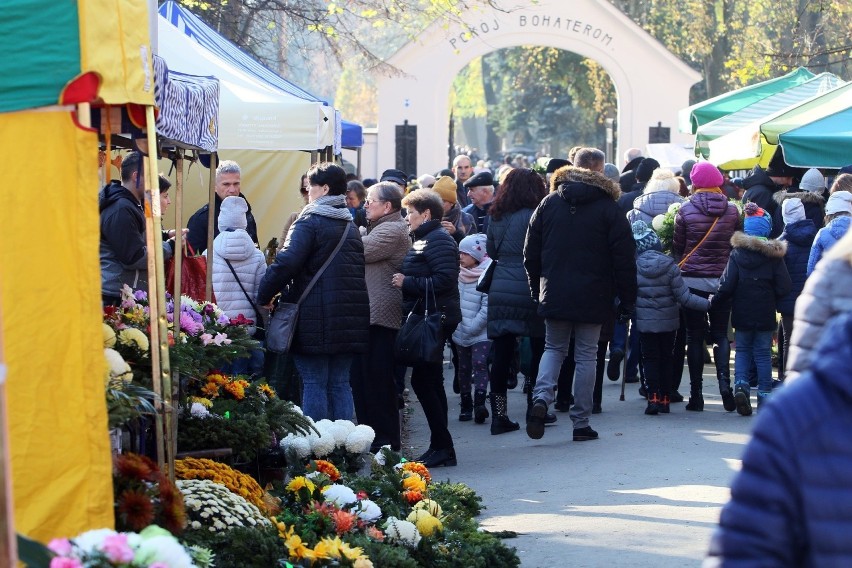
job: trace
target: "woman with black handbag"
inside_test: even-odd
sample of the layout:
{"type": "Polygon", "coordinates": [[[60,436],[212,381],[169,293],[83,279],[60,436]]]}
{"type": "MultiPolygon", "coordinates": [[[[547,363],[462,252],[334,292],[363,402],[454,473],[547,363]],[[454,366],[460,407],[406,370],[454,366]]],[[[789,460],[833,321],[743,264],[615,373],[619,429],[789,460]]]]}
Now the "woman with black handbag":
{"type": "Polygon", "coordinates": [[[412,370],[411,385],[421,404],[431,431],[430,447],[418,460],[428,467],[455,466],[457,461],[452,438],[448,428],[448,404],[443,382],[443,359],[440,354],[445,339],[451,335],[461,320],[461,313],[458,286],[459,267],[457,242],[441,227],[443,209],[441,197],[433,190],[419,190],[406,195],[401,204],[408,209],[407,219],[414,242],[403,262],[402,273],[393,274],[392,284],[403,291],[403,313],[421,317],[410,318],[404,323],[397,344],[397,353],[409,325],[417,320],[428,322],[434,309],[441,314],[441,326],[436,337],[430,334],[421,346],[425,355],[417,361],[411,361],[412,370]],[[436,342],[440,344],[440,349],[433,349],[436,342]]]}
{"type": "MultiPolygon", "coordinates": [[[[319,163],[308,171],[309,203],[300,213],[287,234],[287,239],[261,282],[256,304],[267,305],[278,292],[282,294],[280,302],[298,306],[294,334],[289,349],[303,384],[302,410],[313,419],[354,420],[354,405],[349,379],[350,369],[354,356],[367,350],[370,319],[369,300],[366,287],[364,248],[358,229],[353,223],[345,202],[346,175],[342,167],[329,163],[319,163]]],[[[271,324],[266,341],[275,340],[271,335],[276,328],[271,324]]]]}

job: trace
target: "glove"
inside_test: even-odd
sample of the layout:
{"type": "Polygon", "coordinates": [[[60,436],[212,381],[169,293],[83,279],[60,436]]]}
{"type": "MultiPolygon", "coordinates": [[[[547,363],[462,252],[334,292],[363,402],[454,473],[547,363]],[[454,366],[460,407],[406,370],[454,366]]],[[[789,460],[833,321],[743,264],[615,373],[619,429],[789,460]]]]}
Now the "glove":
{"type": "Polygon", "coordinates": [[[617,314],[617,321],[621,324],[625,324],[629,322],[634,312],[634,307],[623,304],[621,304],[618,309],[617,314]]]}
{"type": "Polygon", "coordinates": [[[367,228],[363,226],[359,226],[359,231],[361,236],[366,236],[367,234],[367,228]]]}

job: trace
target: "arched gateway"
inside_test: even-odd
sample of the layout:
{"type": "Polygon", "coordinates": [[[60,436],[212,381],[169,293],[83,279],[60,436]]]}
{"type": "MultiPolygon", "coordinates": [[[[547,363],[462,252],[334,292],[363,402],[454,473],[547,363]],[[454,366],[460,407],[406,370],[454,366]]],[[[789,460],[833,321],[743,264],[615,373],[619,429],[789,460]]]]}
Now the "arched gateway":
{"type": "Polygon", "coordinates": [[[508,12],[473,9],[465,19],[469,29],[457,24],[447,29],[436,23],[390,58],[389,62],[403,72],[405,76],[380,79],[378,83],[378,163],[381,168],[393,167],[396,162],[396,125],[417,125],[417,173],[430,172],[445,166],[447,162],[449,94],[454,77],[475,58],[498,49],[524,45],[548,46],[573,52],[596,61],[608,72],[616,88],[618,99],[618,151],[634,146],[643,148],[648,143],[649,128],[659,125],[670,128],[671,142],[689,142],[689,138],[677,131],[677,111],[689,105],[689,88],[702,77],[672,54],[662,45],[606,0],[542,0],[536,3],[520,2],[521,6],[508,12]]]}

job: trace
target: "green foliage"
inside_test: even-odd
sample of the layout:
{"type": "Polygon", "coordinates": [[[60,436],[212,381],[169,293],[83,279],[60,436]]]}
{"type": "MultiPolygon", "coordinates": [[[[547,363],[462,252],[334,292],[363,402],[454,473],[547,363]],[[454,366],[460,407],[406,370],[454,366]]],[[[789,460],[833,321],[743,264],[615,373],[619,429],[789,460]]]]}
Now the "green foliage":
{"type": "Polygon", "coordinates": [[[237,527],[225,532],[212,533],[206,530],[187,530],[181,539],[185,544],[205,547],[211,550],[215,555],[215,568],[269,568],[277,566],[279,558],[287,558],[287,551],[278,535],[277,529],[271,525],[257,528],[237,527]]]}
{"type": "Polygon", "coordinates": [[[51,561],[52,553],[43,544],[19,534],[17,534],[17,545],[19,558],[27,568],[49,568],[51,561]]]}
{"type": "Polygon", "coordinates": [[[467,518],[471,518],[479,515],[483,509],[481,497],[470,487],[461,483],[454,483],[447,481],[445,482],[436,482],[431,485],[429,489],[429,498],[442,504],[445,510],[449,512],[456,513],[467,518]]]}
{"type": "Polygon", "coordinates": [[[156,412],[152,402],[157,397],[153,391],[134,383],[125,384],[121,379],[110,379],[106,392],[106,398],[109,429],[118,428],[143,415],[152,415],[156,412]]]}

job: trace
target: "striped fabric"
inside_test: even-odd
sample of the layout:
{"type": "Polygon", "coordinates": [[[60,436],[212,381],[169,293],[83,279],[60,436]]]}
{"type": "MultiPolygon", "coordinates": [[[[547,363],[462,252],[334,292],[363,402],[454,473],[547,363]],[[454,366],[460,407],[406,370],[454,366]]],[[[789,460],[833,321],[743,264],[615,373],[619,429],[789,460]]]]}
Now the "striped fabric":
{"type": "Polygon", "coordinates": [[[218,137],[219,82],[216,78],[195,76],[169,70],[167,64],[162,58],[155,56],[154,62],[155,80],[155,101],[160,110],[156,125],[159,135],[184,145],[212,152],[217,149],[218,137]]]}

